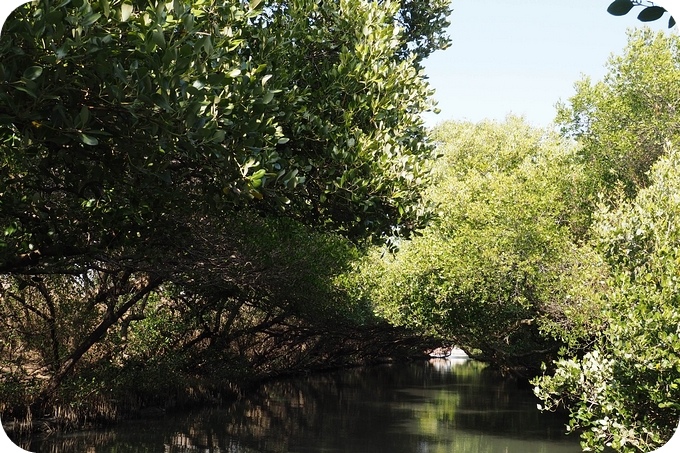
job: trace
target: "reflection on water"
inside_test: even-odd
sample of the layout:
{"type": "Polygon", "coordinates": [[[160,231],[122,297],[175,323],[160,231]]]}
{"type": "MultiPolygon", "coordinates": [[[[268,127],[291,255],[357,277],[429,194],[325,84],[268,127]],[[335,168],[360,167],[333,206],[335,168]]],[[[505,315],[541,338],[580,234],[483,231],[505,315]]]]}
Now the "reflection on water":
{"type": "Polygon", "coordinates": [[[563,435],[565,419],[554,414],[542,414],[536,408],[537,401],[528,389],[519,387],[515,381],[500,379],[479,363],[466,360],[434,359],[428,362],[361,368],[295,378],[265,384],[248,397],[228,407],[213,407],[165,416],[157,419],[123,423],[110,430],[100,430],[24,442],[23,447],[38,453],[130,453],[153,452],[176,453],[262,453],[266,452],[391,453],[575,453],[580,451],[577,437],[563,435]]]}

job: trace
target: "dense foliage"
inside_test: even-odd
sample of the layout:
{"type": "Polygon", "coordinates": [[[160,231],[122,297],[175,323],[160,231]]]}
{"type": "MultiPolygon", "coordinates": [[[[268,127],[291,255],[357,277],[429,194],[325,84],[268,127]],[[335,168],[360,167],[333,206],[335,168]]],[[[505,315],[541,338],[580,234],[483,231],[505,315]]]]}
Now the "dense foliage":
{"type": "Polygon", "coordinates": [[[433,106],[419,63],[432,51],[445,47],[447,2],[338,1],[142,0],[42,0],[19,7],[4,25],[0,46],[0,281],[3,340],[0,346],[2,410],[22,400],[44,407],[59,400],[96,408],[131,390],[157,394],[160,386],[196,389],[207,376],[219,383],[248,374],[271,374],[315,364],[333,364],[333,356],[361,354],[361,327],[376,328],[371,311],[351,301],[332,281],[358,253],[353,242],[379,238],[397,228],[405,234],[428,218],[418,199],[428,180],[428,159],[434,153],[419,115],[433,106]]]}
{"type": "Polygon", "coordinates": [[[580,152],[587,162],[593,185],[599,186],[599,191],[611,197],[621,190],[628,197],[633,197],[638,189],[648,184],[647,173],[653,164],[663,153],[667,143],[677,141],[680,133],[680,120],[676,110],[680,97],[677,87],[680,82],[680,68],[677,63],[680,58],[680,43],[675,37],[661,33],[655,34],[648,29],[629,32],[629,41],[622,55],[614,56],[607,63],[608,72],[603,80],[595,83],[586,78],[576,83],[576,94],[566,103],[558,106],[557,121],[564,135],[576,139],[581,146],[580,152]]]}
{"type": "Polygon", "coordinates": [[[600,182],[604,197],[591,229],[593,244],[608,265],[610,275],[599,305],[604,327],[590,351],[583,356],[566,356],[558,362],[555,375],[549,374],[536,381],[536,392],[549,410],[565,404],[571,412],[570,429],[581,429],[582,445],[589,450],[602,451],[607,444],[619,451],[648,451],[661,445],[670,438],[680,416],[680,377],[678,297],[680,222],[678,196],[680,188],[680,163],[677,151],[680,100],[677,93],[680,40],[676,35],[652,34],[649,30],[632,33],[624,56],[611,59],[609,76],[594,86],[587,83],[579,84],[569,107],[563,108],[561,118],[567,130],[578,131],[575,135],[600,182]]]}
{"type": "Polygon", "coordinates": [[[260,2],[255,9],[237,2],[137,2],[45,2],[20,9],[4,28],[2,56],[4,146],[20,151],[4,156],[3,212],[36,213],[5,221],[5,253],[15,253],[2,260],[4,268],[39,251],[43,259],[66,252],[47,244],[69,244],[73,250],[149,235],[162,213],[183,206],[227,211],[246,204],[265,211],[281,209],[310,223],[331,223],[331,228],[362,236],[388,230],[394,222],[408,223],[417,220],[408,207],[424,174],[421,162],[430,152],[418,114],[429,107],[427,86],[414,67],[414,57],[400,58],[400,31],[392,24],[399,5],[386,2],[380,6],[349,1],[323,3],[299,1],[269,7],[260,2]],[[89,224],[51,226],[65,209],[83,213],[89,224]],[[63,210],[40,209],[54,202],[55,194],[68,193],[63,210]]]}
{"type": "Polygon", "coordinates": [[[500,123],[444,123],[432,132],[441,154],[434,167],[436,180],[424,195],[424,201],[436,206],[437,217],[413,238],[395,241],[393,251],[377,248],[355,268],[345,284],[356,297],[374,305],[374,310],[394,323],[434,332],[478,357],[512,370],[535,371],[543,361],[545,375],[534,381],[545,410],[565,406],[571,414],[569,429],[580,433],[585,450],[647,451],[666,442],[680,418],[678,387],[680,380],[678,297],[680,159],[678,155],[680,38],[644,30],[631,32],[624,54],[611,58],[605,80],[593,84],[587,79],[576,84],[576,95],[558,108],[557,123],[561,135],[534,129],[515,117],[500,123]]]}
{"type": "Polygon", "coordinates": [[[602,211],[596,225],[599,247],[612,269],[612,277],[601,308],[606,321],[606,327],[593,350],[581,359],[560,360],[556,375],[539,379],[537,393],[552,409],[566,398],[571,409],[571,428],[586,427],[582,435],[583,445],[600,452],[606,444],[622,451],[646,451],[659,446],[670,438],[680,416],[680,282],[680,170],[680,157],[674,149],[656,164],[650,176],[652,184],[640,192],[635,200],[623,203],[613,211],[602,211]]]}
{"type": "Polygon", "coordinates": [[[516,371],[537,370],[545,357],[554,356],[561,347],[576,347],[587,342],[599,323],[594,301],[602,272],[600,261],[587,244],[579,244],[575,238],[583,228],[580,204],[583,170],[574,148],[554,136],[530,127],[519,118],[509,118],[503,123],[462,124],[447,122],[433,132],[443,156],[436,162],[437,181],[427,193],[426,200],[438,206],[438,218],[412,239],[398,243],[398,252],[380,257],[381,251],[377,249],[358,272],[360,297],[373,301],[379,313],[398,324],[433,331],[482,358],[516,371]]]}

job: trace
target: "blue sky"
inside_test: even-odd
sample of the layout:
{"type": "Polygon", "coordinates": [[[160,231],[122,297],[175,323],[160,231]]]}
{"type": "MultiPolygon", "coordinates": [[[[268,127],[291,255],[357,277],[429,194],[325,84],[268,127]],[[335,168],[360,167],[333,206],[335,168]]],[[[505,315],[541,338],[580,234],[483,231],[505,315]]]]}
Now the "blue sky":
{"type": "MultiPolygon", "coordinates": [[[[508,113],[523,115],[532,125],[547,126],[554,120],[555,104],[560,100],[566,101],[574,92],[573,84],[585,74],[598,81],[606,74],[605,64],[611,54],[620,54],[627,43],[627,28],[645,26],[636,19],[638,7],[625,16],[616,17],[605,12],[611,0],[452,0],[451,26],[448,30],[454,44],[448,49],[434,53],[425,63],[425,70],[432,86],[441,111],[440,115],[428,114],[424,117],[429,127],[447,119],[478,121],[485,119],[503,120],[508,113]]],[[[663,18],[646,24],[656,30],[667,30],[668,13],[663,18]]]]}

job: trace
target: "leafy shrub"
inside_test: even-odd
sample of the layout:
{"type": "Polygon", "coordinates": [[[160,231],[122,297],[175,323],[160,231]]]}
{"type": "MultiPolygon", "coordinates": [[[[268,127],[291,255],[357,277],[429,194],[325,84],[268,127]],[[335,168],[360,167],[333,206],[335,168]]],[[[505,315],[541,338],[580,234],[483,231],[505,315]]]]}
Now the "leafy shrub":
{"type": "Polygon", "coordinates": [[[597,342],[594,351],[584,357],[558,361],[556,375],[536,379],[536,392],[549,410],[565,402],[571,411],[570,429],[583,428],[582,445],[590,450],[602,451],[606,444],[625,452],[648,451],[661,445],[670,438],[680,415],[680,194],[680,154],[673,149],[655,165],[649,176],[651,185],[640,191],[634,200],[622,203],[618,208],[610,211],[603,207],[595,227],[599,248],[611,268],[608,291],[604,295],[602,307],[606,328],[597,342]]]}

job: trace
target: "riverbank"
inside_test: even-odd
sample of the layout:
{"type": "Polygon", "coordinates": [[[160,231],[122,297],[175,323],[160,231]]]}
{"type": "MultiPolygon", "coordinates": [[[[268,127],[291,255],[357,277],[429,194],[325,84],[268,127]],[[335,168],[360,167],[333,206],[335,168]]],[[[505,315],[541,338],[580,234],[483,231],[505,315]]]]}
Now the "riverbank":
{"type": "Polygon", "coordinates": [[[154,416],[207,404],[229,404],[243,398],[264,383],[290,377],[379,364],[429,359],[428,353],[440,345],[440,340],[416,334],[410,331],[385,325],[365,327],[344,327],[343,331],[326,329],[313,335],[306,331],[305,341],[290,342],[288,346],[254,354],[240,365],[212,363],[208,370],[173,368],[168,365],[131,363],[126,366],[81,370],[63,385],[51,400],[43,404],[27,401],[23,404],[16,403],[11,408],[5,403],[1,414],[2,426],[11,437],[20,437],[40,433],[46,434],[112,426],[123,421],[154,416]]]}

